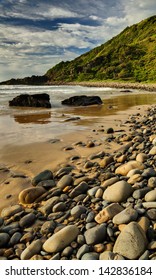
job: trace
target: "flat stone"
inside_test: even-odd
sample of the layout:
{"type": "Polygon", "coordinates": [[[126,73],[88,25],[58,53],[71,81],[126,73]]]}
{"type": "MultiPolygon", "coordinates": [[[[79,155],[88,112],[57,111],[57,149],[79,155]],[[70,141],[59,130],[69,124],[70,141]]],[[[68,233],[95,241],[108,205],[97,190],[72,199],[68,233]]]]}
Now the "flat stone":
{"type": "Polygon", "coordinates": [[[68,186],[72,185],[73,181],[73,179],[71,175],[65,175],[58,181],[57,186],[58,188],[63,189],[67,186],[68,186]]]}
{"type": "Polygon", "coordinates": [[[145,196],[145,201],[148,202],[152,201],[156,201],[156,187],[155,189],[148,192],[145,196]]]}
{"type": "Polygon", "coordinates": [[[5,232],[1,233],[0,234],[0,248],[1,248],[5,247],[8,243],[10,239],[10,237],[8,233],[3,233],[5,232]]]}
{"type": "Polygon", "coordinates": [[[152,148],[149,152],[150,155],[156,155],[156,146],[152,147],[152,148]]]}
{"type": "Polygon", "coordinates": [[[103,157],[105,158],[101,160],[100,163],[99,163],[102,168],[104,168],[108,165],[114,161],[114,160],[113,156],[109,156],[107,157],[103,157]]]}
{"type": "Polygon", "coordinates": [[[53,179],[53,173],[49,170],[44,170],[44,171],[40,173],[32,179],[32,185],[35,186],[40,182],[43,181],[53,179]]]}
{"type": "Polygon", "coordinates": [[[144,164],[137,161],[130,161],[116,168],[115,173],[115,174],[119,174],[125,176],[127,175],[130,170],[134,169],[138,169],[143,170],[145,168],[144,164]]]}
{"type": "Polygon", "coordinates": [[[148,187],[152,188],[156,188],[156,177],[150,177],[148,180],[148,187]]]}
{"type": "Polygon", "coordinates": [[[46,203],[37,209],[42,213],[42,214],[47,215],[51,213],[52,212],[52,208],[54,205],[55,204],[58,202],[59,202],[59,197],[57,196],[53,196],[53,197],[49,199],[45,202],[46,203]]]}
{"type": "Polygon", "coordinates": [[[129,178],[134,175],[137,174],[142,174],[142,171],[136,168],[131,170],[126,174],[128,175],[125,175],[129,178]]]}
{"type": "Polygon", "coordinates": [[[114,184],[110,186],[105,190],[103,195],[103,199],[110,202],[122,202],[124,201],[132,194],[133,190],[132,186],[125,181],[123,180],[121,181],[119,181],[114,184]]]}
{"type": "Polygon", "coordinates": [[[120,254],[116,254],[111,251],[103,251],[105,252],[101,253],[99,259],[102,260],[124,260],[124,257],[119,255],[120,254]]]}
{"type": "Polygon", "coordinates": [[[31,259],[31,257],[37,254],[41,251],[42,245],[42,244],[41,240],[38,239],[34,241],[27,247],[26,248],[22,253],[20,258],[22,259],[20,260],[27,260],[31,259]]]}
{"type": "Polygon", "coordinates": [[[66,247],[71,244],[71,242],[75,240],[79,233],[79,230],[77,226],[75,225],[68,225],[66,226],[57,232],[52,235],[49,239],[47,239],[43,245],[43,249],[47,252],[52,253],[56,253],[60,251],[66,247]]]}
{"type": "Polygon", "coordinates": [[[144,198],[144,197],[151,189],[148,187],[143,187],[145,188],[138,189],[134,191],[132,196],[134,197],[132,198],[139,199],[144,198]]]}
{"type": "Polygon", "coordinates": [[[23,204],[28,204],[32,203],[39,197],[43,194],[45,193],[45,189],[41,187],[30,187],[28,188],[27,188],[20,192],[19,197],[19,202],[23,204]]]}
{"type": "Polygon", "coordinates": [[[148,156],[147,154],[143,153],[139,153],[136,157],[136,161],[143,163],[147,160],[148,156]]]}
{"type": "Polygon", "coordinates": [[[144,232],[140,226],[137,222],[130,222],[129,224],[125,226],[125,227],[119,235],[114,245],[113,250],[114,253],[117,253],[130,260],[134,260],[139,258],[143,253],[146,249],[147,245],[147,240],[144,232]]]}
{"type": "Polygon", "coordinates": [[[41,234],[46,235],[50,233],[53,233],[56,226],[56,223],[52,220],[48,221],[46,221],[42,226],[40,232],[41,230],[41,234]]]}
{"type": "Polygon", "coordinates": [[[38,187],[39,186],[43,187],[47,189],[52,188],[56,186],[56,182],[55,181],[51,179],[52,180],[45,180],[38,183],[38,187]]]}
{"type": "Polygon", "coordinates": [[[108,179],[103,182],[102,182],[101,186],[104,188],[108,188],[106,187],[110,186],[115,183],[119,181],[119,178],[118,177],[114,177],[109,179],[108,179]]]}
{"type": "Polygon", "coordinates": [[[69,197],[74,198],[79,195],[81,194],[85,194],[89,188],[88,184],[85,182],[83,181],[79,184],[70,192],[69,197]]]}
{"type": "Polygon", "coordinates": [[[145,216],[143,216],[137,221],[138,223],[144,231],[146,233],[148,229],[150,226],[150,220],[145,216]]]}
{"type": "Polygon", "coordinates": [[[147,209],[152,208],[156,208],[156,201],[152,202],[154,201],[150,202],[144,202],[142,203],[143,207],[147,209]]]}
{"type": "Polygon", "coordinates": [[[20,205],[12,205],[14,206],[10,206],[2,209],[1,213],[1,217],[5,219],[10,217],[22,211],[23,209],[24,208],[20,205]]]}
{"type": "Polygon", "coordinates": [[[88,252],[90,253],[86,253],[82,256],[81,260],[99,260],[99,254],[95,252],[88,252]]]}
{"type": "Polygon", "coordinates": [[[36,217],[34,213],[30,213],[26,215],[20,219],[19,224],[22,228],[31,226],[35,221],[36,219],[36,217]]]}
{"type": "Polygon", "coordinates": [[[78,250],[76,255],[77,259],[81,259],[84,254],[89,252],[90,250],[90,246],[89,246],[86,244],[85,244],[81,246],[78,250]]]}
{"type": "Polygon", "coordinates": [[[125,209],[113,217],[113,223],[118,225],[121,224],[126,224],[132,221],[133,221],[137,220],[138,214],[136,210],[132,208],[127,208],[125,209]]]}
{"type": "Polygon", "coordinates": [[[92,245],[103,242],[105,240],[106,236],[106,226],[103,224],[99,225],[98,225],[87,230],[84,234],[86,241],[86,242],[88,245],[92,245]]]}
{"type": "Polygon", "coordinates": [[[76,206],[72,208],[70,212],[71,212],[71,216],[72,216],[76,219],[80,217],[81,215],[82,214],[86,212],[87,211],[86,207],[80,205],[76,205],[76,206]]]}
{"type": "Polygon", "coordinates": [[[23,235],[19,232],[15,232],[10,239],[10,242],[9,242],[12,246],[18,243],[20,240],[22,236],[23,235]]]}
{"type": "Polygon", "coordinates": [[[96,222],[100,224],[105,222],[111,219],[117,214],[122,211],[123,211],[124,208],[117,203],[113,203],[109,205],[103,209],[96,215],[95,220],[96,222]]]}
{"type": "Polygon", "coordinates": [[[59,202],[53,206],[52,211],[53,212],[55,213],[56,212],[64,211],[66,208],[66,204],[63,202],[59,202]]]}

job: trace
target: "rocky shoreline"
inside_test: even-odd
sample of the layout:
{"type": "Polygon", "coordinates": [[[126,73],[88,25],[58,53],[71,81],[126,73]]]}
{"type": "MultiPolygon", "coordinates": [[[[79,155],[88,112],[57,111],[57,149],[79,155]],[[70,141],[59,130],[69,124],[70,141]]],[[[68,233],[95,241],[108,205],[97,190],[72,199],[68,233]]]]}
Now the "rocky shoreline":
{"type": "MultiPolygon", "coordinates": [[[[1,174],[8,174],[4,184],[9,184],[8,180],[9,176],[30,182],[31,186],[20,191],[17,204],[2,209],[0,216],[0,260],[118,260],[156,260],[156,254],[156,160],[156,106],[151,106],[144,115],[137,113],[131,116],[125,123],[129,128],[129,133],[121,132],[115,135],[113,127],[108,130],[105,142],[117,144],[120,148],[116,152],[101,151],[97,153],[92,153],[87,157],[72,156],[69,161],[57,170],[44,170],[33,178],[30,178],[24,174],[14,173],[4,165],[0,169],[1,174]]],[[[86,144],[80,141],[74,145],[91,148],[96,144],[91,140],[86,144]]]]}
{"type": "MultiPolygon", "coordinates": [[[[152,92],[156,91],[156,83],[146,83],[128,82],[122,82],[115,81],[117,82],[110,81],[106,82],[108,81],[103,82],[103,81],[85,81],[83,82],[75,82],[65,83],[68,85],[78,85],[90,87],[109,87],[119,89],[125,89],[125,93],[127,89],[135,89],[152,92]]],[[[61,85],[61,83],[58,84],[61,85]]]]}

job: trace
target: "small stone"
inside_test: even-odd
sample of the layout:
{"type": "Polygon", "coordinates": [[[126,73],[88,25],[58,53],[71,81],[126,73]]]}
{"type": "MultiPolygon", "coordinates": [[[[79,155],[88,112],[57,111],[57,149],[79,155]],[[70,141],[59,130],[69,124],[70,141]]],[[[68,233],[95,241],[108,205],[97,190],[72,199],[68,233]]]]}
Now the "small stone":
{"type": "Polygon", "coordinates": [[[53,233],[56,226],[56,224],[52,219],[51,221],[47,221],[42,225],[41,230],[41,234],[46,235],[50,234],[48,233],[53,233]]]}
{"type": "Polygon", "coordinates": [[[4,248],[8,243],[10,239],[10,237],[8,233],[0,233],[0,248],[4,248]]]}
{"type": "Polygon", "coordinates": [[[43,187],[47,189],[52,188],[56,186],[56,184],[54,180],[46,180],[39,182],[38,185],[39,186],[43,187]]]}
{"type": "Polygon", "coordinates": [[[10,217],[22,211],[23,209],[24,208],[20,205],[12,205],[14,206],[10,206],[2,209],[1,214],[1,218],[4,218],[5,219],[10,217]]]}
{"type": "Polygon", "coordinates": [[[125,226],[125,227],[120,234],[117,239],[114,245],[113,250],[114,253],[117,253],[128,259],[133,260],[137,259],[142,255],[146,248],[147,244],[147,240],[144,232],[140,226],[137,222],[130,222],[129,224],[125,226]]]}
{"type": "Polygon", "coordinates": [[[143,216],[138,220],[138,223],[144,231],[146,233],[148,229],[150,226],[150,221],[147,217],[143,216]]]}
{"type": "Polygon", "coordinates": [[[136,158],[136,161],[143,163],[148,159],[148,155],[144,153],[139,153],[136,158]]]}
{"type": "Polygon", "coordinates": [[[106,132],[108,134],[114,133],[114,129],[111,127],[107,129],[106,132]]]}
{"type": "Polygon", "coordinates": [[[84,234],[86,241],[86,242],[88,245],[92,245],[103,242],[105,240],[106,234],[106,226],[103,224],[99,225],[98,225],[91,228],[87,230],[84,234]]]}
{"type": "Polygon", "coordinates": [[[137,220],[138,214],[136,210],[132,208],[127,208],[125,209],[113,217],[113,223],[118,225],[121,224],[126,224],[132,221],[133,221],[137,220]]]}
{"type": "Polygon", "coordinates": [[[73,252],[73,248],[70,246],[67,247],[63,250],[61,255],[67,257],[69,257],[73,252]]]}
{"type": "Polygon", "coordinates": [[[156,209],[149,209],[148,211],[147,209],[146,215],[147,213],[147,217],[151,220],[155,221],[156,219],[156,209]]]}
{"type": "Polygon", "coordinates": [[[27,188],[20,192],[19,197],[19,202],[23,204],[30,204],[32,203],[39,197],[43,194],[45,193],[45,189],[41,187],[30,187],[28,188],[27,188]]]}
{"type": "Polygon", "coordinates": [[[156,201],[156,187],[155,189],[148,192],[145,196],[145,201],[148,202],[152,201],[156,201]]]}
{"type": "Polygon", "coordinates": [[[79,195],[82,194],[86,193],[89,187],[87,183],[83,181],[75,187],[70,193],[69,196],[72,198],[74,198],[79,195]]]}
{"type": "Polygon", "coordinates": [[[111,219],[117,214],[122,211],[123,211],[123,207],[121,206],[117,203],[113,203],[109,205],[103,209],[96,215],[95,220],[96,222],[100,224],[107,221],[111,219]]]}
{"type": "Polygon", "coordinates": [[[53,212],[55,213],[56,212],[64,211],[66,208],[66,204],[63,202],[59,202],[57,203],[53,206],[52,211],[53,212]]]}
{"type": "Polygon", "coordinates": [[[134,197],[132,198],[138,199],[142,199],[150,190],[150,188],[149,187],[145,187],[141,189],[138,189],[134,191],[132,196],[134,197]]]}
{"type": "Polygon", "coordinates": [[[90,141],[87,142],[86,147],[89,148],[96,146],[95,145],[95,143],[94,142],[90,140],[90,141]]]}
{"type": "Polygon", "coordinates": [[[150,155],[156,155],[156,146],[153,146],[151,150],[149,152],[150,155]]]}
{"type": "Polygon", "coordinates": [[[101,160],[100,163],[99,163],[102,168],[104,168],[114,161],[114,160],[113,156],[109,156],[107,157],[103,157],[105,158],[101,160]]]}
{"type": "Polygon", "coordinates": [[[108,179],[103,182],[102,182],[101,186],[104,188],[108,188],[106,187],[110,186],[115,183],[119,181],[119,178],[118,177],[114,177],[109,179],[108,179]]]}
{"type": "Polygon", "coordinates": [[[71,175],[65,175],[58,181],[57,186],[58,188],[63,189],[67,186],[69,186],[73,184],[73,179],[71,175]]]}
{"type": "Polygon", "coordinates": [[[105,190],[103,195],[103,199],[110,202],[122,202],[124,201],[132,194],[133,190],[132,186],[126,182],[127,181],[122,180],[110,186],[105,190]]]}
{"type": "Polygon", "coordinates": [[[78,250],[76,255],[77,259],[81,259],[84,254],[89,252],[90,251],[90,247],[86,244],[85,244],[81,246],[78,250]]]}
{"type": "Polygon", "coordinates": [[[138,169],[143,170],[144,168],[144,164],[137,161],[130,161],[116,168],[115,173],[115,174],[119,174],[125,176],[127,175],[130,170],[134,169],[138,169]]]}
{"type": "Polygon", "coordinates": [[[80,205],[76,205],[76,206],[72,208],[70,212],[71,213],[71,217],[72,216],[76,219],[80,217],[81,215],[82,214],[86,212],[87,211],[86,207],[80,205]]]}
{"type": "Polygon", "coordinates": [[[22,228],[29,227],[30,226],[35,222],[36,218],[35,214],[31,213],[30,213],[26,215],[20,219],[19,224],[22,228]]]}
{"type": "Polygon", "coordinates": [[[82,256],[81,260],[99,260],[99,254],[95,252],[88,252],[90,253],[86,253],[82,256]]]}
{"type": "Polygon", "coordinates": [[[10,239],[10,242],[9,242],[11,245],[12,246],[18,243],[20,240],[22,236],[23,235],[19,232],[15,232],[10,239]]]}
{"type": "Polygon", "coordinates": [[[154,208],[156,208],[156,201],[152,202],[154,201],[150,202],[143,202],[142,204],[145,209],[154,208]]]}
{"type": "Polygon", "coordinates": [[[148,187],[152,188],[156,188],[156,177],[151,177],[150,179],[149,177],[148,183],[148,187]]]}
{"type": "Polygon", "coordinates": [[[47,239],[43,245],[43,249],[47,252],[52,253],[56,253],[60,251],[66,247],[71,244],[71,242],[75,240],[79,233],[79,231],[76,225],[70,225],[66,226],[54,234],[48,239],[47,239]]]}
{"type": "Polygon", "coordinates": [[[20,258],[22,259],[20,260],[27,260],[31,259],[31,257],[37,254],[41,251],[42,245],[42,244],[41,240],[38,239],[34,241],[27,247],[26,248],[22,253],[20,258]]]}
{"type": "Polygon", "coordinates": [[[32,179],[32,185],[35,186],[40,182],[43,181],[53,179],[53,174],[50,170],[46,170],[40,173],[32,179]]]}

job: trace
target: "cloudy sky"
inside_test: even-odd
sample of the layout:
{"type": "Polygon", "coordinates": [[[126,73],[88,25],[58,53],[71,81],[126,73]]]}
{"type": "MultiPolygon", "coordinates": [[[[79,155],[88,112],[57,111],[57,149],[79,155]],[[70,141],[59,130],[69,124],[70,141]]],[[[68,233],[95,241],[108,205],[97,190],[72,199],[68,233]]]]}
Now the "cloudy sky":
{"type": "Polygon", "coordinates": [[[12,78],[19,78],[34,75],[41,75],[54,65],[63,60],[70,60],[91,49],[105,42],[109,39],[116,35],[126,27],[138,22],[150,16],[156,14],[156,0],[65,0],[0,0],[0,82],[12,78]]]}

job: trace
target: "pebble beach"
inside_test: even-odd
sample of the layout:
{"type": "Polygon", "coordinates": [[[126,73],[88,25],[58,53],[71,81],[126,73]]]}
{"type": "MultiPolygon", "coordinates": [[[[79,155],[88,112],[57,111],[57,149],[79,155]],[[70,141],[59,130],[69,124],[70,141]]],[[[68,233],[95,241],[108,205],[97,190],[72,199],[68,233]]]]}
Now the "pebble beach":
{"type": "MultiPolygon", "coordinates": [[[[28,150],[25,145],[15,160],[16,152],[14,148],[8,150],[8,157],[3,157],[3,163],[0,167],[1,183],[0,238],[0,260],[156,260],[156,254],[156,132],[156,105],[151,105],[134,109],[121,118],[116,115],[116,121],[112,121],[111,126],[108,118],[106,127],[102,123],[83,133],[76,133],[64,138],[67,142],[56,141],[49,143],[44,155],[42,144],[35,145],[38,152],[42,153],[42,159],[39,165],[28,155],[28,150]],[[25,156],[17,163],[21,154],[26,150],[25,156]],[[13,166],[13,157],[17,164],[13,166]],[[49,153],[54,150],[53,155],[49,153]]],[[[31,149],[36,152],[34,145],[31,149]]]]}

